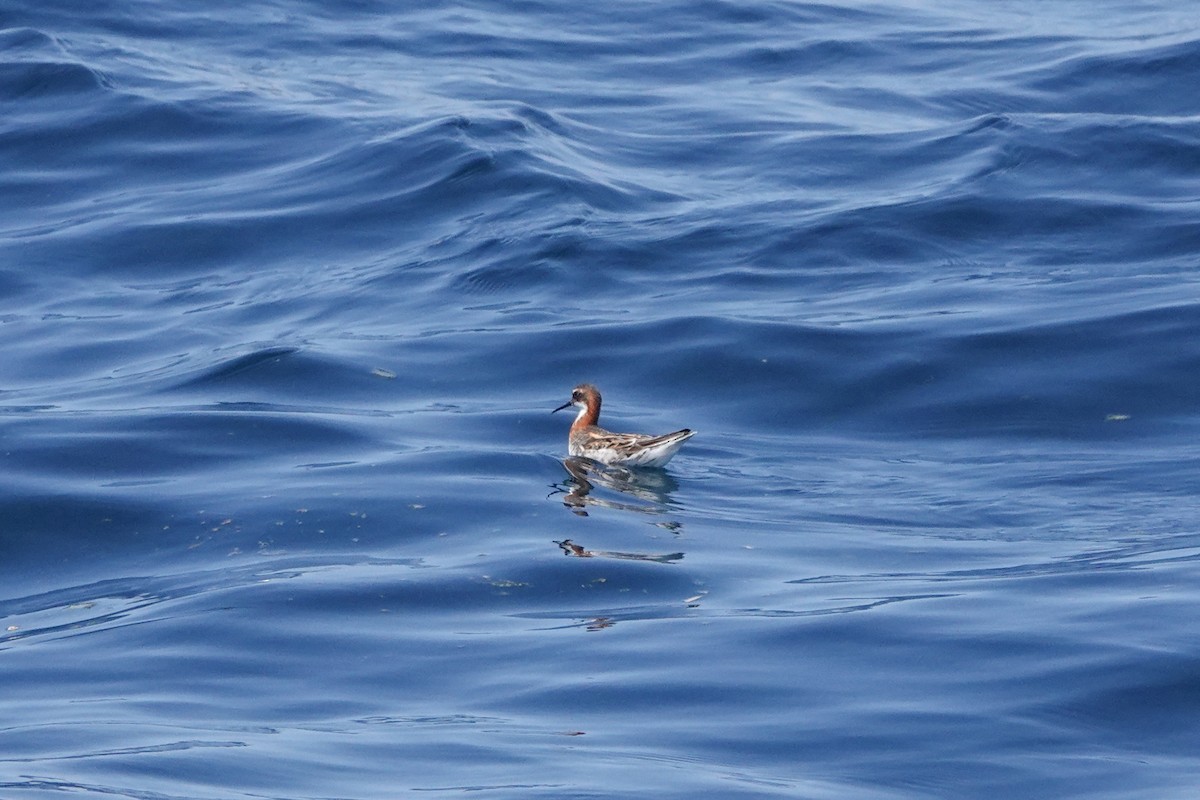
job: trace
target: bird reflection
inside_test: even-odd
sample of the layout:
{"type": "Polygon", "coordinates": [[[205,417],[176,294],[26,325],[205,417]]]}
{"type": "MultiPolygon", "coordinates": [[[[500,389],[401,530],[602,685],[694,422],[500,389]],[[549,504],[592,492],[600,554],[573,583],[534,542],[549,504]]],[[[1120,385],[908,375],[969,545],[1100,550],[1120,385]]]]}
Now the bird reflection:
{"type": "Polygon", "coordinates": [[[678,489],[678,483],[667,473],[659,469],[637,468],[604,465],[591,459],[573,456],[563,460],[563,465],[569,476],[564,482],[554,485],[555,493],[563,494],[563,503],[579,516],[587,516],[587,506],[593,506],[651,514],[664,514],[670,502],[670,493],[678,489]],[[627,495],[644,503],[629,502],[608,499],[592,495],[597,486],[601,488],[627,495]]]}
{"type": "Polygon", "coordinates": [[[573,542],[569,539],[554,542],[563,550],[565,555],[574,557],[589,558],[596,557],[629,560],[648,561],[667,564],[684,559],[684,553],[680,552],[661,554],[650,554],[597,550],[589,550],[573,542]]]}

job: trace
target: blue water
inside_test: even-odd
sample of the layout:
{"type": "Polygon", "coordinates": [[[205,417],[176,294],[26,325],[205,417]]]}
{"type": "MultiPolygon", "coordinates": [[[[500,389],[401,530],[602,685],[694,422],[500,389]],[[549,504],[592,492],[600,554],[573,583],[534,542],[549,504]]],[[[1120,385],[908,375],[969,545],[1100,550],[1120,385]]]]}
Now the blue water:
{"type": "Polygon", "coordinates": [[[835,3],[736,2],[387,4],[362,0],[229,3],[8,1],[0,9],[0,788],[3,798],[787,798],[1193,798],[1200,780],[1200,69],[1200,18],[1187,2],[835,3]],[[606,425],[619,431],[699,430],[666,470],[577,470],[565,457],[567,414],[550,415],[581,379],[602,387],[606,425]]]}

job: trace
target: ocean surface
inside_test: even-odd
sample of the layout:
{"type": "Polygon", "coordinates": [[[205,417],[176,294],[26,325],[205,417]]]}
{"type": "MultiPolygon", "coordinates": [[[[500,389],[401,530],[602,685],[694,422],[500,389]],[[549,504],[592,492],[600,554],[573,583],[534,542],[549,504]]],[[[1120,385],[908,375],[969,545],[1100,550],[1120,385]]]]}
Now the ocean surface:
{"type": "Polygon", "coordinates": [[[5,0],[0,26],[0,797],[168,800],[443,798],[1084,798],[1154,800],[1197,797],[1200,768],[1200,17],[1192,4],[1165,0],[802,3],[761,0],[413,3],[5,0]],[[604,391],[603,424],[620,432],[699,431],[664,470],[627,470],[565,460],[568,413],[550,414],[582,380],[604,391]]]}

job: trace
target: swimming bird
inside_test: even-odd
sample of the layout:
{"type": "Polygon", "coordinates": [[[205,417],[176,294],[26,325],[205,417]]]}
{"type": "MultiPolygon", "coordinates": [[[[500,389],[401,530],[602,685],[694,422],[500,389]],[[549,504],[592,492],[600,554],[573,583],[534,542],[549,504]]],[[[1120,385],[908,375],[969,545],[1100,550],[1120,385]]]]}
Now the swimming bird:
{"type": "Polygon", "coordinates": [[[568,451],[571,456],[584,456],[605,464],[637,466],[662,467],[672,458],[686,440],[696,434],[688,428],[659,436],[609,432],[598,426],[602,395],[594,385],[584,383],[574,387],[570,400],[551,413],[573,406],[581,409],[570,429],[568,440],[568,451]]]}

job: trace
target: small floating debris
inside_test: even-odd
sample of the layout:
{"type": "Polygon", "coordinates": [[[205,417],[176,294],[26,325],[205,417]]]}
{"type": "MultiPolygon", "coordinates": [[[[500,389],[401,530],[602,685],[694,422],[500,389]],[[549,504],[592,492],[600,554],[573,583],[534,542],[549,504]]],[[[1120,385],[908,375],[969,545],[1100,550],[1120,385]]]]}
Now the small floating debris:
{"type": "Polygon", "coordinates": [[[496,588],[503,589],[519,588],[528,587],[529,583],[521,581],[504,579],[491,579],[484,575],[484,579],[492,586],[496,588]]]}
{"type": "Polygon", "coordinates": [[[1131,419],[1129,414],[1114,413],[1106,415],[1105,420],[1107,422],[1122,422],[1131,419]]]}
{"type": "Polygon", "coordinates": [[[394,379],[398,376],[395,372],[381,368],[375,368],[370,372],[373,376],[386,379],[394,379]]]}

